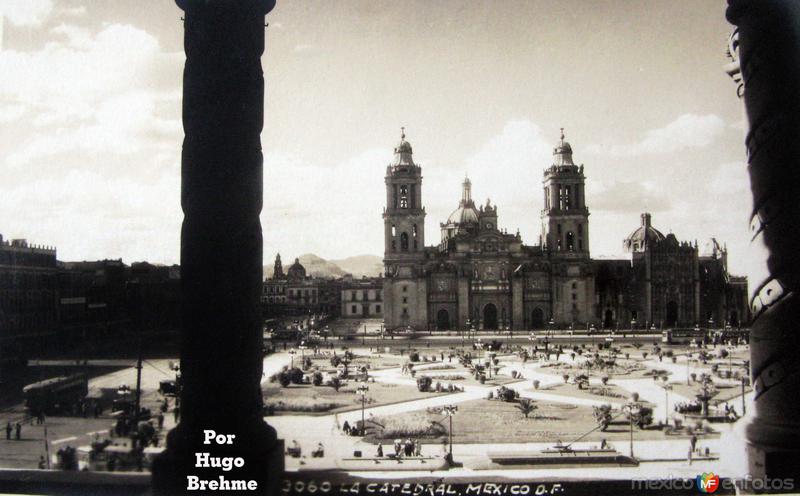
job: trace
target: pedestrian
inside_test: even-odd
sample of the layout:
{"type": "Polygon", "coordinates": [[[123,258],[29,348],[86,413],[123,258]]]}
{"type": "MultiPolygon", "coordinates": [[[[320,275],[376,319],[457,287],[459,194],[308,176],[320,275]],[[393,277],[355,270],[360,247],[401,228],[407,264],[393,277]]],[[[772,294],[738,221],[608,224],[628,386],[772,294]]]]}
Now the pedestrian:
{"type": "Polygon", "coordinates": [[[158,427],[159,429],[163,429],[164,421],[164,416],[160,411],[157,417],[158,427]]]}
{"type": "Polygon", "coordinates": [[[383,449],[381,444],[378,444],[376,456],[381,459],[384,455],[383,454],[383,449]]]}
{"type": "Polygon", "coordinates": [[[399,458],[401,454],[401,440],[397,438],[394,442],[394,444],[395,456],[399,458]]]}
{"type": "Polygon", "coordinates": [[[11,436],[13,428],[10,422],[8,422],[6,428],[6,439],[9,440],[11,439],[11,436]]]}
{"type": "Polygon", "coordinates": [[[46,468],[46,461],[44,455],[41,455],[38,463],[38,467],[41,471],[42,470],[46,468]]]}
{"type": "Polygon", "coordinates": [[[696,447],[698,439],[697,439],[696,435],[693,434],[690,439],[690,443],[691,451],[694,451],[696,447]]]}
{"type": "Polygon", "coordinates": [[[421,450],[422,448],[422,444],[418,439],[415,443],[415,456],[420,457],[422,456],[421,450]]]}
{"type": "Polygon", "coordinates": [[[348,421],[346,420],[345,419],[342,429],[345,434],[349,435],[351,430],[351,428],[348,421]]]}
{"type": "Polygon", "coordinates": [[[15,438],[16,440],[20,440],[21,438],[21,425],[18,421],[15,426],[15,438]]]}

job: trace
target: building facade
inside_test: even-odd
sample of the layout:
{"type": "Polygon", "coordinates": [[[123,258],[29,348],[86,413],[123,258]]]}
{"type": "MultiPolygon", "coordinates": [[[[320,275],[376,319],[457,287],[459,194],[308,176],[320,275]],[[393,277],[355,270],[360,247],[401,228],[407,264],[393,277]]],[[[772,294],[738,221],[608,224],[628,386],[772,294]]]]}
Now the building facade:
{"type": "Polygon", "coordinates": [[[642,214],[642,224],[623,242],[627,258],[610,260],[592,260],[589,250],[589,209],[585,192],[584,166],[574,164],[572,146],[566,141],[563,132],[553,151],[552,164],[543,171],[544,206],[540,212],[541,234],[537,245],[525,245],[519,233],[511,234],[498,226],[498,208],[490,203],[478,206],[472,198],[472,183],[467,177],[462,184],[462,195],[458,206],[441,226],[438,246],[425,246],[425,211],[422,193],[422,167],[414,162],[412,147],[403,134],[385,174],[386,204],[383,214],[385,239],[383,295],[385,324],[388,329],[407,327],[441,330],[470,327],[478,329],[517,330],[542,328],[548,325],[620,327],[630,325],[694,325],[707,320],[707,314],[718,323],[746,321],[746,280],[727,274],[727,251],[719,248],[717,256],[700,256],[696,244],[678,241],[673,234],[665,236],[650,225],[651,214],[642,214]]]}
{"type": "Polygon", "coordinates": [[[23,349],[40,345],[44,339],[57,333],[59,324],[58,314],[58,271],[55,248],[31,245],[24,239],[14,239],[6,242],[0,234],[0,351],[0,360],[18,354],[23,349]]]}
{"type": "Polygon", "coordinates": [[[381,278],[370,278],[364,277],[360,279],[345,278],[342,280],[341,295],[341,316],[347,318],[383,318],[383,282],[381,278]]]}
{"type": "Polygon", "coordinates": [[[265,317],[272,317],[309,315],[313,314],[331,316],[338,316],[341,312],[341,281],[307,276],[305,267],[296,258],[293,264],[284,272],[279,253],[275,258],[273,276],[264,280],[262,296],[262,309],[265,317]]]}

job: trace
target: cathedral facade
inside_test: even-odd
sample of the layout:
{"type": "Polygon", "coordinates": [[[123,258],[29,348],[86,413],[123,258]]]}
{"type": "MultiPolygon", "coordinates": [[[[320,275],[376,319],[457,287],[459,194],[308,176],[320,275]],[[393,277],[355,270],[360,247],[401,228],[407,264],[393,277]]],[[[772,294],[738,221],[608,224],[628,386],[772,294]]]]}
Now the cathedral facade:
{"type": "Polygon", "coordinates": [[[472,199],[470,179],[465,178],[458,206],[441,226],[439,245],[425,246],[425,211],[422,192],[422,167],[414,162],[412,147],[403,134],[385,174],[386,204],[383,214],[385,238],[384,318],[387,329],[445,330],[466,328],[508,330],[540,329],[549,326],[589,326],[625,328],[629,326],[691,326],[708,321],[740,325],[747,320],[746,280],[727,273],[727,251],[714,242],[712,255],[701,255],[696,243],[680,242],[672,234],[665,236],[650,225],[650,214],[642,214],[642,223],[623,243],[627,258],[612,260],[592,260],[589,251],[589,209],[586,202],[584,166],[574,164],[572,148],[562,135],[553,150],[553,161],[543,172],[544,204],[540,214],[542,234],[537,245],[525,245],[519,233],[511,234],[498,226],[498,209],[488,201],[480,206],[472,199]]]}

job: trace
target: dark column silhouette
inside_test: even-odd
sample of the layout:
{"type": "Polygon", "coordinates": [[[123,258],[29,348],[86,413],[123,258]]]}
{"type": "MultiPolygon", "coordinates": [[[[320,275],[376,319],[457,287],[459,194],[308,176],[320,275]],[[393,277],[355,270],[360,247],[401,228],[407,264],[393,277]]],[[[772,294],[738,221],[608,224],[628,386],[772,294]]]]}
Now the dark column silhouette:
{"type": "Polygon", "coordinates": [[[168,435],[166,452],[156,462],[152,473],[155,494],[174,494],[186,492],[187,475],[196,475],[204,479],[255,479],[261,494],[277,494],[279,479],[283,471],[282,444],[277,440],[275,430],[263,422],[260,383],[262,376],[262,324],[260,305],[262,262],[262,232],[259,217],[262,208],[263,162],[260,135],[263,126],[264,82],[260,59],[264,49],[265,16],[274,6],[276,0],[176,0],[179,7],[184,10],[184,47],[186,55],[183,86],[182,206],[184,214],[181,236],[181,293],[182,297],[181,368],[183,383],[180,408],[180,424],[168,435]],[[243,456],[246,466],[228,471],[195,467],[196,452],[207,452],[214,456],[243,456]],[[236,436],[233,445],[203,445],[203,429],[236,436]]]}
{"type": "Polygon", "coordinates": [[[729,0],[727,19],[738,27],[738,42],[733,36],[730,49],[734,62],[726,68],[739,86],[737,92],[744,100],[749,127],[746,144],[754,208],[750,224],[753,243],[764,248],[766,253],[765,268],[761,274],[751,274],[751,282],[756,290],[752,298],[751,371],[755,392],[755,412],[746,425],[749,471],[753,477],[783,478],[800,476],[800,333],[798,329],[800,318],[797,289],[800,282],[800,259],[797,255],[797,244],[800,239],[800,107],[800,2],[792,0],[729,0]],[[737,49],[740,74],[737,69],[737,49]]]}

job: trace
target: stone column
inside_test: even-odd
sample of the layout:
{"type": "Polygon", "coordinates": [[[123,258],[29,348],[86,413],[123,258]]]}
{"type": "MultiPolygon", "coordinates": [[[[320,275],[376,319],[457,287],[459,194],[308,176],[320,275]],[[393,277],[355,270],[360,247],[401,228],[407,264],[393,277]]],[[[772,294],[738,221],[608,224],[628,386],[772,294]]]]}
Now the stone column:
{"type": "Polygon", "coordinates": [[[760,251],[761,270],[750,271],[752,321],[751,330],[751,370],[755,391],[755,410],[746,425],[749,471],[753,477],[795,478],[795,485],[800,477],[800,367],[800,335],[797,328],[800,317],[799,296],[796,291],[800,282],[800,259],[797,255],[797,244],[800,239],[800,203],[797,198],[800,187],[800,21],[800,3],[792,0],[730,0],[726,18],[738,27],[738,40],[732,39],[730,50],[733,62],[726,68],[737,84],[743,82],[736,91],[744,100],[749,128],[746,140],[750,179],[754,205],[750,225],[755,251],[760,251]]]}
{"type": "Polygon", "coordinates": [[[207,479],[250,479],[258,481],[258,494],[277,494],[283,467],[282,444],[277,440],[275,430],[263,421],[260,382],[262,378],[262,319],[259,304],[262,268],[262,232],[259,217],[262,207],[263,185],[262,176],[263,162],[260,135],[263,126],[264,82],[260,59],[264,49],[265,16],[274,6],[275,0],[176,0],[179,7],[184,10],[184,48],[186,56],[183,84],[183,123],[185,134],[182,153],[182,207],[184,214],[181,236],[181,295],[182,299],[181,372],[183,380],[180,409],[180,424],[168,434],[166,451],[153,466],[154,494],[183,494],[187,488],[187,474],[207,479]],[[195,454],[199,452],[207,452],[213,457],[243,457],[245,466],[229,471],[195,467],[195,454]],[[203,444],[205,429],[235,436],[231,445],[203,444]]]}

